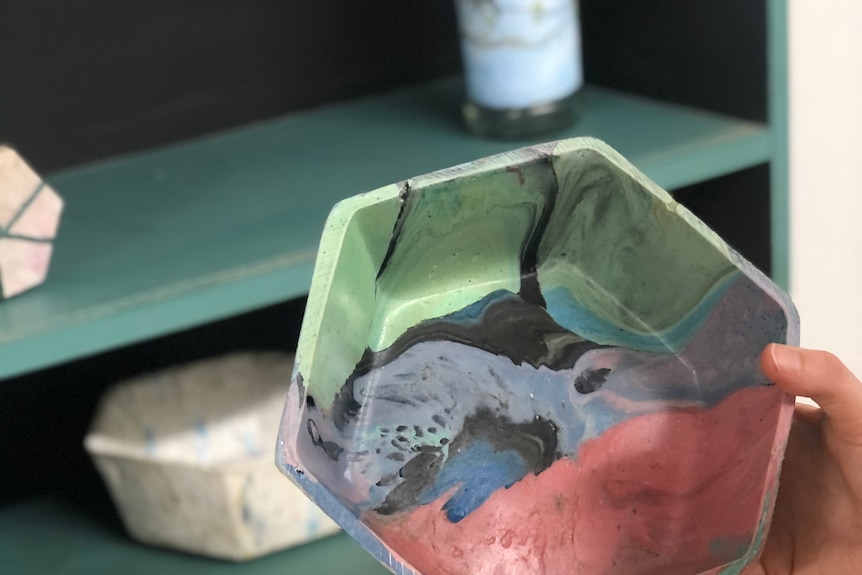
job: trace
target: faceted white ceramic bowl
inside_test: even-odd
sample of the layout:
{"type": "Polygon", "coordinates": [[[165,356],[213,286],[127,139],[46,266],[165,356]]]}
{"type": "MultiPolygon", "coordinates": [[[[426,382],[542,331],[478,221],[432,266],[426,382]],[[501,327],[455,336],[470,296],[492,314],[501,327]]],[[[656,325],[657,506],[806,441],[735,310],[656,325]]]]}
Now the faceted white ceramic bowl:
{"type": "Polygon", "coordinates": [[[245,353],[204,361],[131,380],[115,386],[104,395],[84,444],[107,486],[131,537],[146,543],[224,559],[245,560],[330,535],[339,528],[275,468],[272,449],[293,365],[293,357],[277,353],[245,353]]]}

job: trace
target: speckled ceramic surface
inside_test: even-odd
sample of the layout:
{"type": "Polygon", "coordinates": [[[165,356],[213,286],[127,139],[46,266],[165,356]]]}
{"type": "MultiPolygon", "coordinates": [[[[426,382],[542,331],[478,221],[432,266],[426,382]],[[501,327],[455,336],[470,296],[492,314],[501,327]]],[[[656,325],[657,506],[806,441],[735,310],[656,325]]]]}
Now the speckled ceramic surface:
{"type": "Polygon", "coordinates": [[[789,298],[686,210],[601,141],[576,139],[516,151],[392,185],[345,201],[334,208],[324,230],[279,437],[277,457],[282,469],[367,549],[395,573],[497,575],[681,575],[738,573],[759,554],[769,524],[793,405],[759,371],[758,356],[767,342],[798,342],[798,319],[789,298]]]}
{"type": "Polygon", "coordinates": [[[53,244],[63,209],[63,201],[12,148],[0,144],[0,300],[20,294],[42,283],[47,275],[52,254],[53,244]]]}
{"type": "Polygon", "coordinates": [[[121,384],[111,389],[102,401],[85,442],[131,536],[143,542],[235,561],[248,559],[334,533],[339,528],[277,470],[272,461],[272,445],[291,372],[292,357],[274,353],[250,353],[223,357],[172,369],[121,384]]]}

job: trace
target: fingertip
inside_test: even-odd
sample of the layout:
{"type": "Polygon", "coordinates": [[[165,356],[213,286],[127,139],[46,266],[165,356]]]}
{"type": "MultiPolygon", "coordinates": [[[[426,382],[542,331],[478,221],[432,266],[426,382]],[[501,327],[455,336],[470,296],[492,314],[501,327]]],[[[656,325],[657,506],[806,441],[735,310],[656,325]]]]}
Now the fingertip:
{"type": "Polygon", "coordinates": [[[777,385],[789,393],[798,394],[794,384],[800,378],[803,367],[802,349],[775,343],[770,343],[763,351],[760,358],[761,368],[766,376],[777,385]]]}
{"type": "Polygon", "coordinates": [[[846,378],[848,374],[842,362],[835,356],[829,352],[807,349],[783,344],[771,343],[764,350],[761,356],[761,366],[765,375],[786,393],[817,399],[818,395],[834,393],[835,389],[834,382],[846,378]]]}
{"type": "Polygon", "coordinates": [[[775,381],[777,373],[777,368],[776,368],[772,353],[772,347],[777,344],[769,343],[762,351],[760,358],[760,367],[763,372],[771,381],[775,381]]]}
{"type": "Polygon", "coordinates": [[[832,426],[844,440],[862,441],[862,384],[834,354],[825,351],[813,350],[778,344],[770,344],[761,353],[761,364],[764,374],[775,383],[778,388],[787,393],[810,398],[823,409],[832,426]]]}

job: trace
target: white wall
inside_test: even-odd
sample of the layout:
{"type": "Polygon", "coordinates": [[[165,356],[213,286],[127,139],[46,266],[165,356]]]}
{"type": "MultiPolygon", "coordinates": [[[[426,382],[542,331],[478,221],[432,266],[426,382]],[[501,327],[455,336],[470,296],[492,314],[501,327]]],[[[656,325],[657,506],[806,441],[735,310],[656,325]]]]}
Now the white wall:
{"type": "Polygon", "coordinates": [[[862,378],[862,0],[789,0],[790,108],[790,292],[800,311],[803,346],[826,349],[836,354],[862,378]]]}

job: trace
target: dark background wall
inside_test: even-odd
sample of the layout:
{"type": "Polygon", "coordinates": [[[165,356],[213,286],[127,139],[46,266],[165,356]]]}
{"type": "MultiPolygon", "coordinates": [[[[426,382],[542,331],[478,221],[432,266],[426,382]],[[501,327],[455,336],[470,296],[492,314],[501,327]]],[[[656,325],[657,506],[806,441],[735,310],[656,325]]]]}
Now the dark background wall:
{"type": "MultiPolygon", "coordinates": [[[[11,0],[0,0],[0,139],[13,143],[42,172],[186,138],[315,106],[457,72],[461,62],[452,0],[11,0]]],[[[581,0],[586,76],[591,82],[755,119],[765,118],[765,3],[746,0],[661,0],[581,0]]]]}
{"type": "Polygon", "coordinates": [[[0,136],[15,142],[44,170],[192,136],[435,76],[458,69],[459,55],[452,3],[434,0],[120,0],[1,0],[0,5],[0,111],[0,136]]]}

